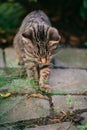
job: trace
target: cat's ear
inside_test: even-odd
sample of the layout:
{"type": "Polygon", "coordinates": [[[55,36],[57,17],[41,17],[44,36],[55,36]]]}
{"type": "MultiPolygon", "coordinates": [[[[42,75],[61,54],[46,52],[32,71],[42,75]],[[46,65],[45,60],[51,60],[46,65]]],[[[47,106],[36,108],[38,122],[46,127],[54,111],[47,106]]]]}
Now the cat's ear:
{"type": "Polygon", "coordinates": [[[25,42],[29,42],[27,41],[32,40],[33,34],[33,33],[32,29],[29,29],[29,30],[23,33],[22,34],[22,38],[25,42]]]}
{"type": "Polygon", "coordinates": [[[50,29],[49,27],[48,33],[48,37],[49,41],[53,41],[58,43],[60,41],[61,37],[58,32],[57,29],[56,29],[52,27],[50,29]]]}

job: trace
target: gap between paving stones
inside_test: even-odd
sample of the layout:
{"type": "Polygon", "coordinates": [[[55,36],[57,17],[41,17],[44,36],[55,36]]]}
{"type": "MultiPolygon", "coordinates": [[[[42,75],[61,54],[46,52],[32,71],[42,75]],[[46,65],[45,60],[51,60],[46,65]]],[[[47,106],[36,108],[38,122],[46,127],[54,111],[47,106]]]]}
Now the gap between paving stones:
{"type": "Polygon", "coordinates": [[[0,127],[13,126],[15,126],[19,128],[22,127],[20,128],[24,128],[28,126],[28,128],[35,127],[37,124],[37,126],[41,126],[45,125],[58,123],[69,122],[74,123],[76,125],[81,124],[81,120],[82,121],[85,119],[81,116],[79,115],[82,114],[86,112],[87,112],[87,109],[85,109],[79,110],[81,109],[73,111],[73,113],[71,116],[69,112],[65,113],[66,112],[62,111],[57,115],[50,115],[46,117],[37,118],[35,119],[25,120],[17,121],[12,123],[8,123],[0,124],[0,127]]]}

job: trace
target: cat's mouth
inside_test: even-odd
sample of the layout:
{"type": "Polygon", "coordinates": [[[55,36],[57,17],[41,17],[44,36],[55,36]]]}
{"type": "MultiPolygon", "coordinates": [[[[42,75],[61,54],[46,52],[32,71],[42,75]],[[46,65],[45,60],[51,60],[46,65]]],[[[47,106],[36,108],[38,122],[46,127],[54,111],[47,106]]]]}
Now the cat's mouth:
{"type": "Polygon", "coordinates": [[[50,60],[48,60],[44,58],[43,58],[38,62],[39,64],[39,66],[49,66],[50,64],[50,60]]]}
{"type": "Polygon", "coordinates": [[[47,63],[47,59],[45,58],[41,58],[41,62],[42,64],[46,64],[47,63]]]}
{"type": "Polygon", "coordinates": [[[50,64],[51,60],[50,58],[44,57],[40,57],[42,58],[38,59],[38,63],[41,65],[46,65],[50,64]]]}

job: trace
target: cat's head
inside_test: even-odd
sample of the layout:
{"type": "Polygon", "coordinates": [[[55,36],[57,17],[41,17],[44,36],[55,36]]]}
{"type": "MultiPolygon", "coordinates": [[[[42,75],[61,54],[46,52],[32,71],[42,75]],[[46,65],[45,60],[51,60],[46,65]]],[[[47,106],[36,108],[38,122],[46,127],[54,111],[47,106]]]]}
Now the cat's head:
{"type": "Polygon", "coordinates": [[[49,27],[42,26],[38,27],[38,29],[36,28],[31,28],[22,34],[22,37],[25,44],[27,46],[26,50],[27,54],[28,52],[31,53],[35,61],[36,61],[41,64],[49,64],[52,59],[53,55],[55,54],[55,50],[57,50],[58,46],[58,44],[61,38],[57,30],[58,29],[56,29],[52,27],[49,27]]]}

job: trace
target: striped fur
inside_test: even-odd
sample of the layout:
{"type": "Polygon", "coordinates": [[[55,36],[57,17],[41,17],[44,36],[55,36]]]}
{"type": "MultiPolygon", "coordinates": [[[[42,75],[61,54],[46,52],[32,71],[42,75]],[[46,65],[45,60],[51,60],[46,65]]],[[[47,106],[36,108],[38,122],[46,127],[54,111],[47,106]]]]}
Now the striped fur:
{"type": "Polygon", "coordinates": [[[34,11],[27,15],[23,21],[19,30],[14,39],[14,46],[16,50],[19,60],[19,64],[24,66],[26,68],[27,74],[30,80],[31,79],[37,80],[39,85],[44,87],[48,84],[49,74],[50,76],[50,71],[49,67],[54,54],[55,50],[57,50],[58,44],[60,40],[60,37],[57,30],[55,28],[51,27],[51,24],[48,18],[43,12],[39,10],[40,11],[34,11]]]}

